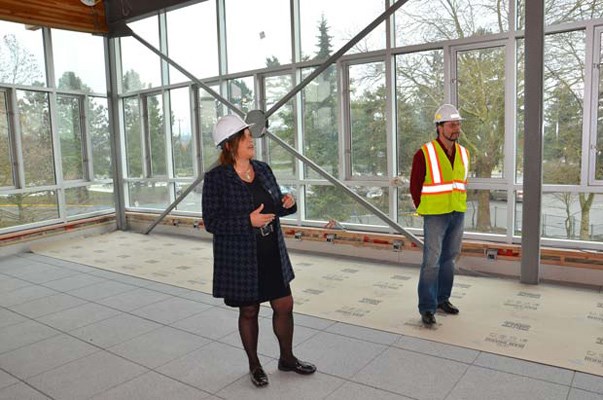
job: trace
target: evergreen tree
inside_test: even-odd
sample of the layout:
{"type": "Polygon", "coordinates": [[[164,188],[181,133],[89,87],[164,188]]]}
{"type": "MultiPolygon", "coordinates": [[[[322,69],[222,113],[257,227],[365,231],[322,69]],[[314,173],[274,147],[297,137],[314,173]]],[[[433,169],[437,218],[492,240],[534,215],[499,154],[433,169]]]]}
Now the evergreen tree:
{"type": "Polygon", "coordinates": [[[315,57],[316,60],[324,60],[328,59],[331,55],[332,51],[332,36],[328,34],[330,28],[329,27],[323,13],[318,26],[319,31],[319,35],[317,36],[318,42],[317,44],[318,50],[315,57]]]}

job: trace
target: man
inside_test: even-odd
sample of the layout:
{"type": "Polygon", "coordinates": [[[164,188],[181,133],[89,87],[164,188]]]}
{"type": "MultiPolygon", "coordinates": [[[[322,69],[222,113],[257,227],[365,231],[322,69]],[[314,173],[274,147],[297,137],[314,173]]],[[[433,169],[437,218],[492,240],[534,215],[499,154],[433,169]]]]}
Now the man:
{"type": "Polygon", "coordinates": [[[423,145],[414,155],[411,173],[410,190],[417,212],[424,218],[424,241],[423,258],[418,285],[419,311],[423,322],[427,327],[436,324],[435,313],[438,308],[448,314],[458,314],[460,310],[449,302],[454,278],[455,260],[460,252],[463,234],[464,216],[466,209],[466,189],[469,166],[469,153],[465,148],[457,143],[461,132],[461,117],[457,109],[452,104],[443,104],[435,114],[434,121],[438,135],[436,139],[423,145]]]}

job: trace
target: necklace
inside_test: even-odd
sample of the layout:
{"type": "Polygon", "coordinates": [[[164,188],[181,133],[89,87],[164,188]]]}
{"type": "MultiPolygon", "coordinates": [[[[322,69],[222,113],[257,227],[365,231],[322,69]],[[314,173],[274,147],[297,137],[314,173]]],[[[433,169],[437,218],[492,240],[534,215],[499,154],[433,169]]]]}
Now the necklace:
{"type": "Polygon", "coordinates": [[[246,171],[240,171],[235,168],[235,170],[239,175],[241,178],[247,181],[251,181],[251,165],[249,165],[246,171]]]}

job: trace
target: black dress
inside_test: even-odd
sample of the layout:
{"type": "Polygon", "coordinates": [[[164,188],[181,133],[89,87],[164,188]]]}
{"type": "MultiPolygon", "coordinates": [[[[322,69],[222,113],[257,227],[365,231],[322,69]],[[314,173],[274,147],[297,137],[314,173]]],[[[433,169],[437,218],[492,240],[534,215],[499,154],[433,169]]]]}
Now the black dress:
{"type": "MultiPolygon", "coordinates": [[[[274,223],[271,223],[269,227],[265,228],[263,235],[260,229],[254,228],[256,239],[258,274],[258,299],[254,301],[239,302],[234,300],[224,299],[225,304],[234,307],[248,306],[284,297],[291,295],[290,285],[284,283],[281,266],[277,235],[275,231],[274,223]]],[[[262,204],[264,204],[264,208],[261,213],[274,213],[276,212],[272,197],[262,186],[258,179],[254,179],[251,183],[244,182],[252,194],[255,210],[262,204]]]]}

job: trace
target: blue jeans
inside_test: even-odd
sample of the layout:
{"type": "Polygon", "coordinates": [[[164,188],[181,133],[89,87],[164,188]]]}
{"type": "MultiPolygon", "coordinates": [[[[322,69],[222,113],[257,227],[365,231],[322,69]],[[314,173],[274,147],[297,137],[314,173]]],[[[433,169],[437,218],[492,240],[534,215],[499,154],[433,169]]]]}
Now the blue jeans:
{"type": "Polygon", "coordinates": [[[424,215],[424,237],[423,260],[421,267],[418,286],[419,308],[419,313],[431,312],[435,313],[437,305],[448,300],[451,294],[454,277],[455,260],[460,253],[464,227],[464,212],[453,212],[448,214],[436,215],[424,215]]]}

